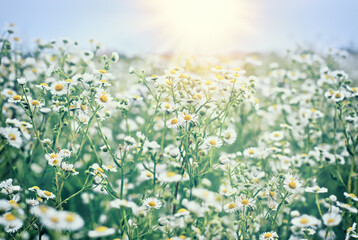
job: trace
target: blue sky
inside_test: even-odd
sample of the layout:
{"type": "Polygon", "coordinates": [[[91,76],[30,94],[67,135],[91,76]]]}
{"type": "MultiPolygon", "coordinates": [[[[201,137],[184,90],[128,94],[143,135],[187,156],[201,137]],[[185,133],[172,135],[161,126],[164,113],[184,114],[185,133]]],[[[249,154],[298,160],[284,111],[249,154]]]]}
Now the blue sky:
{"type": "MultiPolygon", "coordinates": [[[[149,29],[146,24],[152,17],[149,10],[144,7],[143,0],[100,0],[21,0],[0,0],[1,10],[0,23],[4,24],[11,22],[15,23],[18,29],[18,35],[26,42],[38,38],[50,40],[62,37],[67,37],[85,43],[91,38],[101,41],[109,48],[118,50],[127,54],[136,54],[158,52],[165,39],[158,33],[158,29],[149,29]]],[[[254,19],[247,23],[253,26],[254,31],[240,35],[235,50],[248,51],[261,51],[282,50],[297,44],[316,47],[329,46],[343,47],[352,46],[357,49],[358,31],[358,1],[351,0],[251,0],[252,8],[248,10],[254,19]]],[[[147,4],[152,0],[146,0],[147,4]]],[[[244,3],[244,0],[237,0],[244,3]]],[[[221,1],[225,4],[225,0],[221,1]]]]}

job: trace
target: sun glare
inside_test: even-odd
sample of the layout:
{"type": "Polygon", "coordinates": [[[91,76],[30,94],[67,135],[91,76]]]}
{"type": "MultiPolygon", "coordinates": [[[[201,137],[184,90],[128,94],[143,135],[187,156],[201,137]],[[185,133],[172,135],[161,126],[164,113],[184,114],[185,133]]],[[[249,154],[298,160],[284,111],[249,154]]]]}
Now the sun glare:
{"type": "Polygon", "coordinates": [[[250,21],[250,6],[246,3],[236,0],[226,0],[224,1],[216,0],[155,0],[153,1],[144,1],[147,13],[149,13],[148,19],[147,26],[153,29],[158,35],[162,44],[160,50],[170,52],[187,52],[203,54],[225,53],[234,50],[238,43],[237,41],[241,34],[249,32],[252,27],[250,21]]]}

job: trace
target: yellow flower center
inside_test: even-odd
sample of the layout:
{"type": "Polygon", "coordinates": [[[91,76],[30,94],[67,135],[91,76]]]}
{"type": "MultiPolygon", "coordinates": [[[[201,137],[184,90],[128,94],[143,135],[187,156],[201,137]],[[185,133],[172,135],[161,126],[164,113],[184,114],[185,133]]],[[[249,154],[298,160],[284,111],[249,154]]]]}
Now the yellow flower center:
{"type": "Polygon", "coordinates": [[[243,199],[241,202],[242,205],[248,205],[249,203],[250,202],[246,199],[243,199]]]}
{"type": "Polygon", "coordinates": [[[310,221],[306,218],[302,218],[300,221],[301,224],[306,224],[310,221]]]}
{"type": "Polygon", "coordinates": [[[98,71],[102,74],[106,74],[108,72],[106,70],[102,69],[101,69],[98,71]]]}
{"type": "Polygon", "coordinates": [[[52,193],[48,191],[44,191],[44,194],[47,196],[51,196],[52,194],[52,193]]]}
{"type": "Polygon", "coordinates": [[[166,173],[167,177],[173,177],[177,174],[174,172],[170,171],[166,173]]]}
{"type": "Polygon", "coordinates": [[[185,121],[189,121],[193,118],[189,115],[185,115],[184,118],[185,121]]]}
{"type": "Polygon", "coordinates": [[[100,232],[106,231],[108,228],[104,226],[100,226],[96,228],[95,231],[100,232]]]}
{"type": "Polygon", "coordinates": [[[145,175],[149,178],[150,178],[154,175],[153,174],[149,172],[145,175]]]}
{"type": "Polygon", "coordinates": [[[348,195],[354,198],[356,198],[356,195],[352,193],[351,193],[348,195]]]}
{"type": "Polygon", "coordinates": [[[46,83],[41,83],[40,86],[46,86],[47,88],[48,84],[46,83]]]}
{"type": "Polygon", "coordinates": [[[157,204],[153,201],[151,201],[147,204],[151,207],[155,207],[156,205],[157,204]]]}
{"type": "Polygon", "coordinates": [[[288,186],[292,189],[296,189],[297,185],[296,182],[292,181],[290,182],[289,182],[288,186]]]}
{"type": "Polygon", "coordinates": [[[16,136],[14,134],[10,133],[8,136],[10,140],[15,141],[16,140],[16,136]]]}
{"type": "Polygon", "coordinates": [[[273,191],[269,191],[269,193],[271,197],[275,197],[275,192],[273,191]]]}
{"type": "Polygon", "coordinates": [[[185,240],[186,238],[186,236],[182,235],[181,235],[178,237],[185,240]]]}
{"type": "Polygon", "coordinates": [[[214,140],[210,140],[209,143],[210,145],[215,146],[217,145],[216,141],[214,140]]]}
{"type": "Polygon", "coordinates": [[[279,137],[281,135],[278,133],[274,133],[274,137],[279,137]]]}
{"type": "Polygon", "coordinates": [[[16,219],[16,216],[11,213],[7,213],[4,218],[5,218],[6,221],[12,221],[16,219]]]}
{"type": "Polygon", "coordinates": [[[52,164],[56,165],[60,162],[56,159],[52,161],[52,164]]]}
{"type": "Polygon", "coordinates": [[[174,74],[176,74],[176,71],[172,69],[172,70],[169,71],[169,73],[174,74]]]}
{"type": "Polygon", "coordinates": [[[20,95],[16,95],[13,97],[14,98],[12,99],[17,101],[21,99],[20,95]]]}
{"type": "Polygon", "coordinates": [[[228,207],[230,209],[232,209],[236,207],[236,204],[234,203],[230,203],[228,207]]]}
{"type": "Polygon", "coordinates": [[[265,237],[266,239],[272,237],[272,234],[270,233],[265,233],[264,235],[264,239],[265,237]]]}
{"type": "Polygon", "coordinates": [[[53,152],[50,156],[51,159],[58,158],[58,155],[54,153],[53,152]]]}
{"type": "Polygon", "coordinates": [[[56,217],[52,217],[51,220],[53,223],[58,223],[58,218],[56,217]]]}
{"type": "Polygon", "coordinates": [[[340,98],[341,96],[341,94],[340,93],[336,93],[335,96],[335,98],[340,98]]]}
{"type": "Polygon", "coordinates": [[[99,166],[96,170],[101,173],[104,173],[104,170],[100,167],[99,166]]]}
{"type": "Polygon", "coordinates": [[[99,101],[106,103],[108,101],[108,97],[105,95],[101,95],[99,99],[101,100],[99,101]]]}
{"type": "Polygon", "coordinates": [[[44,206],[40,206],[40,211],[43,213],[47,212],[48,208],[49,207],[44,206]]]}
{"type": "Polygon", "coordinates": [[[332,218],[330,218],[330,220],[329,218],[327,222],[329,223],[333,223],[335,220],[332,218]]]}
{"type": "Polygon", "coordinates": [[[250,149],[248,153],[251,155],[252,155],[256,152],[252,149],[250,149]]]}
{"type": "Polygon", "coordinates": [[[64,219],[68,222],[73,222],[74,220],[75,215],[72,213],[71,213],[64,219]]]}
{"type": "Polygon", "coordinates": [[[218,71],[219,70],[223,69],[223,67],[219,65],[215,67],[218,71]]]}
{"type": "Polygon", "coordinates": [[[63,90],[63,85],[59,84],[58,83],[55,87],[56,92],[57,91],[59,91],[63,90]]]}
{"type": "Polygon", "coordinates": [[[212,83],[212,81],[208,80],[210,81],[206,81],[205,84],[207,85],[211,85],[212,83]]]}
{"type": "Polygon", "coordinates": [[[186,75],[182,73],[179,75],[179,78],[186,78],[186,75]]]}
{"type": "Polygon", "coordinates": [[[179,209],[177,213],[183,213],[187,211],[186,209],[182,208],[180,209],[179,209]]]}
{"type": "Polygon", "coordinates": [[[170,123],[173,125],[178,123],[178,119],[172,119],[170,123]]]}
{"type": "Polygon", "coordinates": [[[35,100],[33,100],[32,103],[32,105],[37,106],[41,105],[40,104],[39,101],[35,100]]]}

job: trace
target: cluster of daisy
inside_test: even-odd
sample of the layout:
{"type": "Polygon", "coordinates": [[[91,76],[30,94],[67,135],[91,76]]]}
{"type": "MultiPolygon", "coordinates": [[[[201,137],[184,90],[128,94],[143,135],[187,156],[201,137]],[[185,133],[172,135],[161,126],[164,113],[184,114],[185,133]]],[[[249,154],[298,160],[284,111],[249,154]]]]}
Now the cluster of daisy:
{"type": "Polygon", "coordinates": [[[341,61],[352,61],[346,51],[333,49],[320,54],[309,51],[292,51],[285,58],[259,55],[211,57],[195,57],[172,59],[159,56],[129,58],[104,51],[100,43],[94,40],[90,41],[91,49],[82,50],[78,43],[69,39],[45,42],[37,41],[33,52],[24,53],[7,46],[20,44],[14,26],[9,25],[2,39],[0,82],[1,88],[0,164],[1,172],[0,226],[0,238],[64,238],[79,239],[90,238],[113,239],[269,239],[342,239],[357,238],[356,227],[358,208],[357,148],[358,130],[357,77],[339,69],[341,61]]]}

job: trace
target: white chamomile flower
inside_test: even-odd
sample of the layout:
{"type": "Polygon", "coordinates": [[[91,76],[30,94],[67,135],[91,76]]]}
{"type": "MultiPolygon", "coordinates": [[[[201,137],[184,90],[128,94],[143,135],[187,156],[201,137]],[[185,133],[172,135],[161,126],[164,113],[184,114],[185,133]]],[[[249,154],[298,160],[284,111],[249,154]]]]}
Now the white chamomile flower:
{"type": "Polygon", "coordinates": [[[110,165],[102,165],[102,168],[107,171],[113,172],[117,172],[117,168],[110,165]]]}
{"type": "Polygon", "coordinates": [[[62,160],[62,156],[60,154],[54,153],[48,153],[50,154],[46,154],[45,157],[49,164],[49,165],[54,166],[58,166],[60,165],[62,160]]]}
{"type": "Polygon", "coordinates": [[[64,81],[57,81],[51,84],[51,92],[54,96],[55,95],[59,96],[67,94],[68,83],[64,81]]]}
{"type": "Polygon", "coordinates": [[[88,232],[88,236],[92,238],[98,238],[107,236],[112,235],[115,233],[115,229],[113,228],[109,228],[105,226],[99,226],[95,228],[95,229],[88,232]]]}
{"type": "Polygon", "coordinates": [[[293,218],[291,221],[291,223],[295,226],[302,228],[307,227],[313,227],[320,224],[320,221],[316,218],[312,216],[304,214],[304,215],[297,217],[293,218]]]}
{"type": "Polygon", "coordinates": [[[322,216],[323,221],[326,226],[331,227],[339,225],[342,219],[341,215],[339,213],[333,212],[329,212],[331,213],[327,213],[322,216]]]}
{"type": "Polygon", "coordinates": [[[344,192],[344,196],[347,198],[349,198],[355,201],[358,201],[358,198],[355,194],[351,193],[344,192]]]}
{"type": "Polygon", "coordinates": [[[237,137],[237,133],[236,132],[233,128],[231,128],[227,129],[227,130],[223,132],[222,137],[223,135],[223,141],[224,139],[225,143],[229,144],[233,144],[235,141],[237,137]]]}
{"type": "Polygon", "coordinates": [[[4,213],[1,217],[0,215],[0,224],[4,226],[5,227],[5,231],[10,233],[15,232],[21,228],[23,224],[23,221],[17,216],[11,212],[6,212],[8,213],[4,213]]]}
{"type": "Polygon", "coordinates": [[[245,208],[249,207],[254,208],[255,206],[255,199],[249,198],[248,198],[244,195],[240,196],[237,200],[237,201],[239,204],[240,208],[245,208]]]}
{"type": "Polygon", "coordinates": [[[8,143],[12,146],[16,148],[20,148],[22,143],[22,140],[20,132],[17,128],[11,127],[6,127],[4,128],[0,128],[0,134],[7,139],[8,143]]]}
{"type": "Polygon", "coordinates": [[[19,85],[25,85],[27,83],[27,79],[23,77],[22,78],[18,78],[17,81],[19,85]]]}
{"type": "Polygon", "coordinates": [[[284,186],[287,191],[291,193],[296,193],[300,188],[302,184],[294,177],[290,174],[286,174],[285,177],[284,186]]]}
{"type": "Polygon", "coordinates": [[[305,192],[316,193],[327,193],[328,191],[328,189],[323,187],[322,188],[318,186],[314,186],[312,187],[307,187],[305,188],[305,192]]]}
{"type": "Polygon", "coordinates": [[[95,99],[97,103],[98,104],[103,107],[106,107],[110,105],[112,100],[112,98],[110,94],[106,91],[103,89],[98,89],[98,90],[95,96],[95,99]]]}
{"type": "Polygon", "coordinates": [[[180,181],[182,177],[181,176],[181,175],[176,173],[172,171],[166,171],[168,172],[164,172],[159,175],[158,180],[162,182],[168,182],[166,183],[176,182],[180,181]]]}
{"type": "Polygon", "coordinates": [[[171,119],[170,119],[166,122],[166,126],[169,128],[177,128],[183,124],[183,121],[180,119],[175,117],[171,119]]]}
{"type": "Polygon", "coordinates": [[[205,145],[210,148],[215,148],[213,147],[219,148],[221,147],[223,143],[222,140],[221,141],[218,137],[212,136],[207,137],[204,141],[205,145]]]}
{"type": "Polygon", "coordinates": [[[162,207],[162,202],[156,198],[150,197],[148,198],[146,198],[143,202],[143,206],[145,206],[149,209],[156,208],[154,209],[158,209],[162,207]]]}
{"type": "Polygon", "coordinates": [[[274,131],[276,132],[272,132],[270,136],[270,139],[273,141],[280,141],[282,140],[284,136],[284,132],[282,131],[274,131]]]}
{"type": "Polygon", "coordinates": [[[330,98],[336,102],[342,101],[344,98],[345,97],[343,93],[339,91],[335,91],[332,95],[332,98],[330,98]]]}
{"type": "Polygon", "coordinates": [[[342,202],[337,201],[337,206],[343,209],[349,210],[348,211],[356,214],[357,212],[358,214],[358,209],[354,207],[349,204],[345,203],[340,203],[342,202]]]}
{"type": "Polygon", "coordinates": [[[276,232],[270,231],[272,232],[265,232],[261,234],[260,233],[259,240],[275,240],[273,239],[278,238],[278,234],[276,232]]]}
{"type": "Polygon", "coordinates": [[[258,148],[251,147],[246,149],[245,149],[243,153],[245,157],[256,158],[258,155],[259,157],[259,152],[258,148]]]}
{"type": "Polygon", "coordinates": [[[232,201],[234,202],[230,202],[225,205],[224,206],[224,211],[230,213],[232,213],[238,210],[240,206],[236,201],[232,201]]]}
{"type": "Polygon", "coordinates": [[[47,200],[52,199],[56,198],[55,197],[55,196],[52,192],[45,190],[39,190],[41,189],[37,190],[37,192],[38,196],[42,198],[47,200]]]}
{"type": "Polygon", "coordinates": [[[184,123],[195,122],[199,119],[198,118],[196,114],[191,114],[184,112],[183,112],[179,114],[179,119],[184,123]]]}

